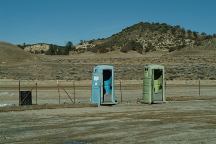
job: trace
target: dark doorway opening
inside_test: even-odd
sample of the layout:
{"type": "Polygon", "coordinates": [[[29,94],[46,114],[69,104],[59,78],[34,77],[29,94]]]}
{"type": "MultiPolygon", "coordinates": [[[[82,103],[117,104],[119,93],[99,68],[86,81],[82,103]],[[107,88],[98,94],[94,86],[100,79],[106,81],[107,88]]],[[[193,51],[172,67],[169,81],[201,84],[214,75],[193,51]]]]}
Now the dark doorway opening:
{"type": "Polygon", "coordinates": [[[110,69],[106,70],[103,70],[103,102],[111,102],[112,100],[112,70],[108,70],[110,69]]]}
{"type": "Polygon", "coordinates": [[[154,91],[153,100],[156,101],[162,101],[163,99],[163,70],[161,69],[155,69],[154,72],[154,79],[153,83],[154,91]]]}
{"type": "Polygon", "coordinates": [[[156,80],[160,78],[161,76],[162,78],[163,72],[161,69],[155,69],[154,72],[154,80],[156,80]]]}

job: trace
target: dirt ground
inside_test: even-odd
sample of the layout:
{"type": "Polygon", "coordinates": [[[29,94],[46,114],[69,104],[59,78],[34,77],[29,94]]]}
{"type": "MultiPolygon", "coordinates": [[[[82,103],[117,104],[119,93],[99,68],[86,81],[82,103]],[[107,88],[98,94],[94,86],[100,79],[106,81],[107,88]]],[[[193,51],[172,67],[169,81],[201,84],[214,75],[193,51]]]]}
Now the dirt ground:
{"type": "Polygon", "coordinates": [[[56,144],[63,143],[67,144],[104,143],[121,143],[119,144],[132,143],[179,144],[179,143],[184,144],[214,144],[216,140],[216,100],[205,100],[203,101],[192,101],[170,102],[163,104],[146,105],[140,104],[121,104],[111,107],[107,106],[84,108],[72,108],[44,110],[37,110],[18,112],[14,112],[0,113],[0,143],[20,143],[27,144],[32,143],[36,144],[45,143],[56,144]]]}
{"type": "MultiPolygon", "coordinates": [[[[199,96],[197,81],[167,81],[166,93],[168,102],[163,104],[156,104],[150,105],[137,103],[137,99],[142,96],[142,85],[138,84],[142,81],[124,81],[122,91],[123,99],[123,103],[112,106],[89,107],[79,108],[63,108],[53,109],[31,110],[16,112],[0,112],[0,143],[37,144],[45,143],[56,144],[73,144],[118,143],[123,144],[128,143],[182,144],[215,144],[216,138],[216,102],[215,81],[201,81],[201,95],[199,96]]],[[[58,104],[58,92],[54,83],[52,88],[47,86],[46,82],[39,82],[38,95],[38,104],[58,104]]],[[[17,82],[13,83],[4,81],[4,85],[0,86],[0,104],[18,104],[18,95],[17,82]]],[[[91,91],[89,86],[90,82],[85,81],[78,84],[76,91],[76,104],[89,103],[91,91]]],[[[73,96],[73,89],[70,82],[68,83],[62,81],[61,85],[66,89],[71,96],[73,96]]],[[[70,101],[61,89],[61,103],[66,103],[70,104],[70,101]]],[[[116,84],[116,94],[120,103],[120,90],[116,84]]],[[[35,91],[33,91],[33,104],[35,104],[35,91]]],[[[29,88],[25,86],[21,89],[28,90],[29,88]]]]}

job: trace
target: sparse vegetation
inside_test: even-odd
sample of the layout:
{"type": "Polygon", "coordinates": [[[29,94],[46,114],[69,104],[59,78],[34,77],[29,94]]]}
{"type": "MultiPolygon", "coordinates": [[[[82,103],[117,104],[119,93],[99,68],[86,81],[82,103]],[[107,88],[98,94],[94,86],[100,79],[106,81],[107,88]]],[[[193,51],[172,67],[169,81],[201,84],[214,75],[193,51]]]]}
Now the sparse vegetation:
{"type": "MultiPolygon", "coordinates": [[[[210,39],[215,36],[208,35],[205,33],[199,33],[194,31],[194,32],[190,30],[186,30],[178,25],[174,26],[169,25],[165,23],[157,23],[141,22],[139,23],[134,25],[130,27],[128,27],[124,29],[120,32],[116,34],[113,34],[112,36],[105,39],[90,40],[89,43],[94,44],[95,44],[95,46],[87,49],[87,51],[89,51],[97,53],[104,53],[115,50],[119,49],[120,51],[125,53],[131,50],[137,51],[139,53],[155,51],[166,50],[165,49],[170,52],[177,50],[178,50],[187,46],[192,46],[199,45],[201,44],[203,40],[210,39]]],[[[84,43],[83,39],[80,43],[80,44],[84,43]]]]}
{"type": "Polygon", "coordinates": [[[126,53],[131,50],[138,51],[136,52],[142,53],[143,51],[143,46],[139,43],[133,40],[132,40],[127,43],[126,44],[126,45],[121,48],[120,51],[126,53]]]}
{"type": "MultiPolygon", "coordinates": [[[[47,56],[40,57],[26,52],[19,48],[9,44],[0,44],[0,60],[1,72],[0,78],[3,79],[5,78],[10,79],[35,79],[37,78],[42,80],[47,79],[81,79],[79,80],[91,79],[92,67],[96,64],[113,64],[116,69],[116,79],[135,79],[139,80],[143,78],[143,65],[150,63],[163,64],[166,68],[166,79],[203,79],[207,80],[216,78],[216,61],[215,57],[216,45],[216,39],[210,39],[208,40],[202,41],[201,45],[191,48],[189,47],[185,48],[181,48],[175,47],[172,52],[162,52],[150,53],[147,55],[143,55],[131,53],[126,54],[117,51],[113,53],[97,55],[93,55],[86,53],[78,55],[74,55],[73,57],[67,57],[57,56],[53,57],[47,56]],[[37,69],[36,66],[36,62],[37,64],[37,69]]],[[[125,47],[125,48],[129,48],[133,46],[132,52],[133,51],[138,49],[136,48],[140,48],[136,41],[129,41],[125,47]],[[134,46],[138,45],[135,49],[134,46]]],[[[147,47],[144,48],[145,52],[153,50],[150,42],[147,47]]],[[[56,50],[51,49],[54,55],[56,50]]],[[[98,53],[101,52],[96,49],[98,53]]]]}
{"type": "Polygon", "coordinates": [[[64,47],[59,46],[51,44],[49,50],[46,52],[44,53],[47,55],[66,55],[69,53],[65,50],[67,49],[64,47]]]}
{"type": "MultiPolygon", "coordinates": [[[[61,46],[50,44],[50,49],[47,51],[34,51],[35,54],[39,54],[44,53],[47,55],[68,55],[72,50],[74,54],[81,53],[88,51],[95,53],[106,53],[112,51],[119,50],[124,53],[132,50],[142,54],[155,51],[165,51],[172,52],[183,48],[188,46],[190,47],[202,45],[203,41],[212,39],[216,37],[216,34],[210,35],[203,32],[199,33],[191,30],[187,30],[178,25],[174,26],[163,23],[156,23],[142,22],[126,28],[121,31],[121,32],[114,34],[110,37],[106,38],[93,39],[88,41],[84,40],[80,40],[79,45],[75,47],[71,41],[67,42],[65,46],[61,46]]],[[[18,46],[23,49],[29,45],[23,44],[18,46]]]]}

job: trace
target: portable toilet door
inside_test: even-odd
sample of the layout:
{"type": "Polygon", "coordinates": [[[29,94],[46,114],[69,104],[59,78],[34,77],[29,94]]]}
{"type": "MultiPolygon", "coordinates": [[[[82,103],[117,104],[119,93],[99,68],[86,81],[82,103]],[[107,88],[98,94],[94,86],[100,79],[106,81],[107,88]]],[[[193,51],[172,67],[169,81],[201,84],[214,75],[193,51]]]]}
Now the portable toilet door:
{"type": "Polygon", "coordinates": [[[101,84],[102,80],[102,74],[97,72],[95,72],[94,74],[93,72],[92,81],[92,90],[91,103],[94,104],[100,105],[101,103],[101,97],[100,99],[102,91],[101,87],[102,83],[101,84]]]}
{"type": "Polygon", "coordinates": [[[152,102],[152,98],[151,98],[153,88],[152,90],[152,76],[151,69],[149,67],[145,66],[144,70],[144,74],[143,87],[143,99],[144,103],[148,103],[151,104],[152,102]]]}
{"type": "Polygon", "coordinates": [[[116,104],[116,100],[114,86],[114,70],[113,66],[103,65],[98,65],[100,66],[96,66],[94,69],[92,80],[92,92],[91,101],[93,104],[104,105],[112,105],[116,104]]]}
{"type": "Polygon", "coordinates": [[[144,87],[143,91],[144,99],[144,103],[150,103],[148,104],[154,103],[158,103],[165,102],[165,82],[164,71],[164,67],[159,65],[147,65],[146,67],[145,65],[144,80],[144,87]]]}

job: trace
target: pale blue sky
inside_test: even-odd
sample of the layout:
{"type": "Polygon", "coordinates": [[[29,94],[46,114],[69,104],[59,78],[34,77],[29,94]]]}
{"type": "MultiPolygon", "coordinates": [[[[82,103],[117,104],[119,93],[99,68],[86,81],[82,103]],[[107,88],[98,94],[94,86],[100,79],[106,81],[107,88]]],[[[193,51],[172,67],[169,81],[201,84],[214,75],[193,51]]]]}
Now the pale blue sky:
{"type": "Polygon", "coordinates": [[[187,29],[190,29],[194,31],[203,32],[210,34],[216,33],[216,0],[0,0],[0,41],[7,41],[15,44],[43,42],[64,45],[67,41],[71,41],[77,43],[81,40],[87,40],[97,38],[107,37],[122,30],[122,29],[126,27],[142,21],[147,22],[164,22],[173,25],[179,25],[187,29]]]}

